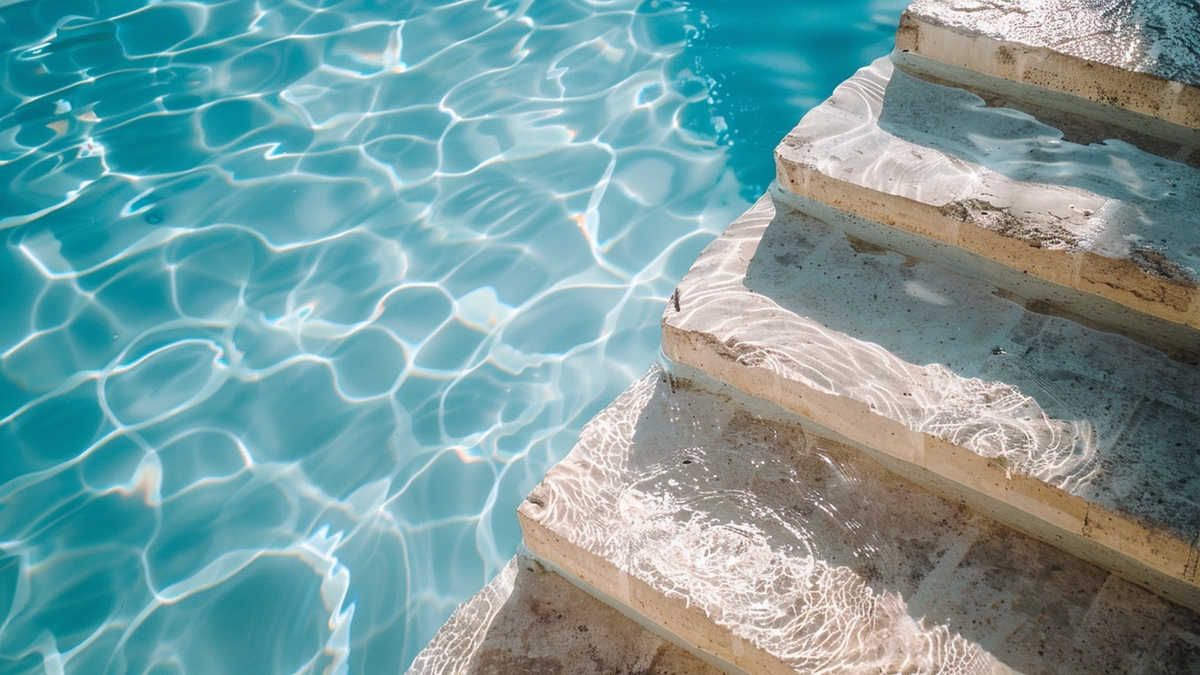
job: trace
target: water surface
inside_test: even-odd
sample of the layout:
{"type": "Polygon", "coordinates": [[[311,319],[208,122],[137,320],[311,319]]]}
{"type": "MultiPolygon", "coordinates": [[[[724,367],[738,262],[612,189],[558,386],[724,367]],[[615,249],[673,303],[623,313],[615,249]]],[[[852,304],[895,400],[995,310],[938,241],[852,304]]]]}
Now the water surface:
{"type": "Polygon", "coordinates": [[[752,7],[716,2],[261,0],[254,1],[31,0],[0,2],[0,590],[0,673],[187,673],[400,672],[452,611],[498,571],[520,540],[514,508],[548,468],[569,450],[584,422],[642,373],[658,356],[660,308],[697,253],[771,180],[770,146],[857,65],[886,51],[901,2],[770,2],[752,7]]]}

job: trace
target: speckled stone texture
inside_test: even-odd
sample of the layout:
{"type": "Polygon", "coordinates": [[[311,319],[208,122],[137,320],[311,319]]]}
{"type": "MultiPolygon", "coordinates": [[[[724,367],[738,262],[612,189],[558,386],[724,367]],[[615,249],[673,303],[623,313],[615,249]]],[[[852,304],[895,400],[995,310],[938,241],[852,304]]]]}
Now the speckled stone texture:
{"type": "Polygon", "coordinates": [[[458,609],[411,666],[409,675],[718,675],[722,672],[681,648],[663,640],[528,557],[517,557],[482,591],[458,609]]]}
{"type": "Polygon", "coordinates": [[[1200,443],[1193,431],[1200,426],[1200,367],[1183,364],[1127,338],[1029,310],[985,282],[863,242],[809,216],[784,209],[765,197],[705,251],[679,286],[663,317],[664,350],[668,357],[806,417],[849,439],[908,477],[1131,578],[1192,607],[1200,607],[1195,541],[1200,527],[1200,443]]]}
{"type": "Polygon", "coordinates": [[[902,17],[897,37],[897,49],[993,76],[1090,99],[1115,108],[1131,110],[1194,129],[1200,128],[1200,7],[1192,0],[915,0],[902,17]]]}
{"type": "Polygon", "coordinates": [[[1200,223],[1200,170],[1143,151],[1120,140],[1086,146],[1065,141],[1060,131],[1018,111],[986,107],[981,99],[965,90],[929,83],[894,70],[891,61],[883,57],[838,87],[831,98],[807,114],[776,150],[778,182],[786,191],[976,255],[1053,285],[1090,294],[1139,313],[1186,326],[1187,349],[1200,350],[1200,223]]]}
{"type": "Polygon", "coordinates": [[[977,673],[1078,674],[1186,672],[1200,660],[1200,617],[1077,558],[913,485],[853,448],[826,438],[804,421],[772,406],[653,369],[587,425],[577,446],[530,495],[519,511],[529,549],[689,642],[751,673],[977,673]]]}

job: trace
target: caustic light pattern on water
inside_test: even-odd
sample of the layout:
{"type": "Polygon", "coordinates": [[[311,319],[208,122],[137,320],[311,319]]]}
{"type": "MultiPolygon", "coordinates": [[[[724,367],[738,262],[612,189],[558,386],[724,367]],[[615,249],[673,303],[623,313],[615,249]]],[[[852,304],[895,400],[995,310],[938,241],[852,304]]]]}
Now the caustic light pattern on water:
{"type": "Polygon", "coordinates": [[[583,423],[651,364],[658,353],[660,309],[693,258],[771,176],[769,146],[856,65],[886,51],[901,2],[813,3],[746,10],[677,2],[399,2],[72,0],[0,1],[0,568],[0,673],[190,673],[399,672],[455,607],[492,577],[520,541],[514,508],[550,465],[568,451],[583,423]]]}

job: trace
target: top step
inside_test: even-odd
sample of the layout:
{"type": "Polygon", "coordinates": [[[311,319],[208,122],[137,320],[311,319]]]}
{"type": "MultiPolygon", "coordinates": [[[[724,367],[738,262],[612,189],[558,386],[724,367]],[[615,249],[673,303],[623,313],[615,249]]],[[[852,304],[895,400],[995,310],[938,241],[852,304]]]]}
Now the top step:
{"type": "MultiPolygon", "coordinates": [[[[897,53],[917,55],[944,64],[1014,82],[1063,93],[1157,118],[1194,130],[1200,130],[1200,5],[1190,0],[1164,0],[1096,3],[1085,0],[915,0],[902,16],[896,38],[897,53]]],[[[907,64],[903,57],[897,61],[902,68],[907,64]]]]}

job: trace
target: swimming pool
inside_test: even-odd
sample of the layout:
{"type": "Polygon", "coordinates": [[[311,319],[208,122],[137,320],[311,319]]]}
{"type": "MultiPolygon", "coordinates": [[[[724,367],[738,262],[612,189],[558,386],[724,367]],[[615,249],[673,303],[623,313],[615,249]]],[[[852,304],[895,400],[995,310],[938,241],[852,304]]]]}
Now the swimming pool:
{"type": "Polygon", "coordinates": [[[0,673],[69,673],[400,672],[452,611],[495,573],[519,543],[514,507],[546,470],[569,450],[582,425],[658,358],[660,308],[701,248],[742,211],[772,176],[770,148],[797,119],[859,65],[886,51],[902,2],[768,2],[752,8],[721,2],[311,1],[0,0],[0,233],[0,640],[0,673]]]}

